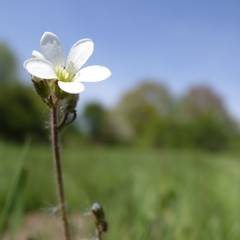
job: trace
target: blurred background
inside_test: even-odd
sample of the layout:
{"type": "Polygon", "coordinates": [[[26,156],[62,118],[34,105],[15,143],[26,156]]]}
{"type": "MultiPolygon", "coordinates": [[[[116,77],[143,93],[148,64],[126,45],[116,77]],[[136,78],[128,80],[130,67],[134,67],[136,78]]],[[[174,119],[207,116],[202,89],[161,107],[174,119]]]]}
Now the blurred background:
{"type": "Polygon", "coordinates": [[[62,133],[61,140],[66,190],[69,209],[78,220],[75,227],[76,236],[91,238],[95,232],[91,229],[83,230],[78,221],[88,222],[88,214],[92,203],[98,201],[103,204],[110,224],[106,239],[220,239],[240,239],[240,193],[238,183],[240,179],[240,117],[239,98],[240,80],[239,16],[240,4],[238,0],[166,1],[140,0],[104,1],[36,1],[24,0],[20,1],[2,1],[0,12],[0,204],[0,236],[4,234],[6,239],[55,239],[51,232],[59,232],[52,229],[46,230],[49,224],[44,224],[43,216],[55,220],[56,194],[49,136],[49,110],[34,92],[30,77],[22,66],[24,61],[31,57],[32,50],[41,51],[39,41],[44,31],[51,31],[61,39],[66,55],[73,44],[81,38],[92,38],[95,44],[94,54],[85,65],[106,65],[112,72],[112,77],[103,82],[86,84],[86,91],[80,95],[77,120],[62,133]],[[35,229],[35,233],[28,231],[36,226],[43,226],[35,229]]]}

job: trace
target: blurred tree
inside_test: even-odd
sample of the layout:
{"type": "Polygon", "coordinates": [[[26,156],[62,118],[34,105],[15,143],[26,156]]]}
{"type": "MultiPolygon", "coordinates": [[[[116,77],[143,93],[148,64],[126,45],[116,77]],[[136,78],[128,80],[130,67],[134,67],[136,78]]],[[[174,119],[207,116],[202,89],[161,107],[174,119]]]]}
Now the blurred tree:
{"type": "Polygon", "coordinates": [[[232,132],[231,126],[226,122],[218,121],[210,112],[209,114],[205,114],[201,116],[192,123],[191,134],[192,140],[196,148],[197,147],[198,147],[211,150],[215,150],[228,147],[232,136],[233,130],[232,132]]]}
{"type": "Polygon", "coordinates": [[[45,105],[36,96],[32,89],[23,86],[19,84],[14,85],[7,85],[0,88],[0,110],[1,114],[0,123],[0,137],[7,139],[21,141],[27,137],[31,137],[40,140],[46,139],[47,135],[43,125],[46,120],[46,116],[45,105]]]}
{"type": "Polygon", "coordinates": [[[132,133],[131,128],[126,120],[123,115],[122,115],[116,110],[107,110],[99,103],[94,102],[86,105],[83,112],[83,124],[81,125],[82,131],[86,133],[92,142],[96,143],[115,144],[130,143],[133,137],[132,133]]]}
{"type": "Polygon", "coordinates": [[[17,69],[16,60],[14,55],[6,45],[0,43],[0,81],[1,85],[0,92],[0,111],[1,115],[0,122],[0,138],[8,139],[12,140],[21,141],[27,137],[32,137],[40,140],[46,139],[47,135],[43,126],[44,121],[46,120],[44,104],[39,99],[31,88],[23,86],[19,82],[19,78],[17,69]]]}
{"type": "Polygon", "coordinates": [[[123,96],[123,97],[116,109],[128,123],[126,125],[130,126],[134,134],[135,142],[145,145],[164,147],[198,147],[206,149],[218,149],[228,147],[233,136],[236,138],[237,127],[227,111],[220,97],[208,87],[194,87],[189,90],[186,95],[179,99],[174,99],[169,92],[166,87],[158,83],[147,82],[141,85],[137,88],[123,96]]]}
{"type": "Polygon", "coordinates": [[[183,111],[185,116],[185,120],[187,118],[195,119],[199,117],[200,116],[211,114],[212,117],[219,121],[231,121],[231,118],[225,107],[221,98],[221,97],[208,87],[204,86],[195,86],[188,90],[186,94],[180,101],[183,107],[183,111]]]}
{"type": "Polygon", "coordinates": [[[233,136],[237,130],[236,124],[231,117],[224,105],[222,100],[220,96],[218,95],[208,87],[202,86],[196,86],[190,89],[189,89],[185,96],[179,101],[180,110],[178,116],[178,121],[183,122],[188,125],[189,133],[189,138],[195,147],[200,147],[210,149],[215,149],[224,148],[228,146],[233,136]]]}
{"type": "Polygon", "coordinates": [[[113,111],[108,111],[106,116],[106,120],[104,124],[104,141],[109,144],[124,144],[128,143],[128,144],[132,142],[134,138],[133,130],[126,118],[120,112],[116,110],[111,110],[113,111]]]}
{"type": "Polygon", "coordinates": [[[86,130],[89,135],[90,139],[95,142],[101,142],[103,139],[104,131],[104,127],[106,119],[106,111],[102,105],[98,103],[94,102],[86,105],[83,112],[83,117],[85,124],[86,130]]]}
{"type": "Polygon", "coordinates": [[[6,45],[2,43],[0,43],[0,83],[3,84],[3,83],[7,84],[12,83],[16,83],[19,79],[18,80],[17,67],[16,60],[14,55],[6,45]]]}
{"type": "Polygon", "coordinates": [[[148,82],[142,84],[138,87],[132,91],[124,95],[118,106],[118,111],[126,117],[133,129],[136,138],[140,138],[142,137],[146,139],[149,132],[149,127],[156,123],[156,119],[163,118],[167,118],[171,114],[173,105],[173,98],[168,90],[165,86],[158,83],[148,81],[148,82]]]}

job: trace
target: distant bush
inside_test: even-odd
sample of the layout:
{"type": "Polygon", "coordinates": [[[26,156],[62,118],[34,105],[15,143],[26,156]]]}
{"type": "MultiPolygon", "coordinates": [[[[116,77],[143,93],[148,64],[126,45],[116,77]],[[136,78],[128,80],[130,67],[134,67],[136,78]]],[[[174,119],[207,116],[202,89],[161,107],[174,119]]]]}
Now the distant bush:
{"type": "Polygon", "coordinates": [[[5,139],[17,141],[21,141],[27,137],[31,137],[40,140],[46,139],[47,136],[44,128],[41,127],[46,119],[46,113],[44,105],[36,96],[33,89],[22,85],[20,83],[15,56],[8,47],[4,44],[0,42],[0,85],[1,83],[0,92],[0,138],[5,139]]]}
{"type": "Polygon", "coordinates": [[[18,80],[17,66],[15,56],[12,52],[7,46],[6,44],[2,43],[0,43],[0,81],[1,85],[5,83],[8,84],[12,83],[16,83],[19,79],[18,80]]]}
{"type": "Polygon", "coordinates": [[[6,139],[20,141],[28,137],[34,138],[40,140],[47,139],[47,134],[44,128],[45,127],[41,127],[48,117],[47,112],[44,105],[36,96],[34,92],[31,88],[25,87],[19,84],[12,85],[7,85],[1,86],[0,91],[0,111],[1,115],[0,120],[0,137],[6,139]]]}

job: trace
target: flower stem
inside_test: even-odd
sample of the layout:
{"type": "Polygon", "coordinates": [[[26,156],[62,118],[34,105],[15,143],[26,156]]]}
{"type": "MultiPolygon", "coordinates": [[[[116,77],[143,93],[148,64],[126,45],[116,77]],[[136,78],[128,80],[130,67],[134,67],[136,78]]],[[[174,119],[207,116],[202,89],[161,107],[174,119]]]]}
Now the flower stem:
{"type": "Polygon", "coordinates": [[[103,233],[102,229],[97,229],[97,240],[103,240],[103,236],[102,238],[103,233]]]}
{"type": "Polygon", "coordinates": [[[55,169],[57,181],[58,195],[61,211],[63,225],[65,237],[65,240],[69,240],[71,239],[70,234],[69,223],[68,223],[66,207],[64,195],[64,188],[63,183],[62,170],[60,158],[59,144],[58,127],[57,107],[55,107],[51,109],[51,138],[52,144],[53,158],[55,166],[55,169]]]}

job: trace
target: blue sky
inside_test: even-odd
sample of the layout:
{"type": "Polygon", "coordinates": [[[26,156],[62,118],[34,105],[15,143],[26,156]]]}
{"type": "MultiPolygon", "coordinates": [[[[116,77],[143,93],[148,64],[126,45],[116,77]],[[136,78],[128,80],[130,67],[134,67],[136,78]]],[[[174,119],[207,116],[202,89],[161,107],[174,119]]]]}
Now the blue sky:
{"type": "Polygon", "coordinates": [[[12,49],[18,58],[20,71],[23,79],[27,82],[28,76],[22,68],[22,62],[29,57],[33,49],[40,50],[39,41],[44,31],[50,31],[59,36],[64,46],[66,54],[73,43],[82,38],[92,38],[95,44],[95,51],[86,65],[97,64],[108,66],[112,72],[112,78],[100,83],[87,83],[85,92],[81,96],[82,101],[99,100],[109,106],[115,104],[124,92],[133,89],[143,78],[151,78],[165,83],[174,94],[183,94],[190,86],[202,84],[208,85],[217,91],[223,98],[227,107],[233,115],[240,119],[240,27],[240,1],[236,0],[130,0],[101,0],[79,0],[57,1],[44,0],[40,1],[28,0],[15,1],[7,0],[1,0],[0,17],[0,40],[5,41],[12,49]]]}

